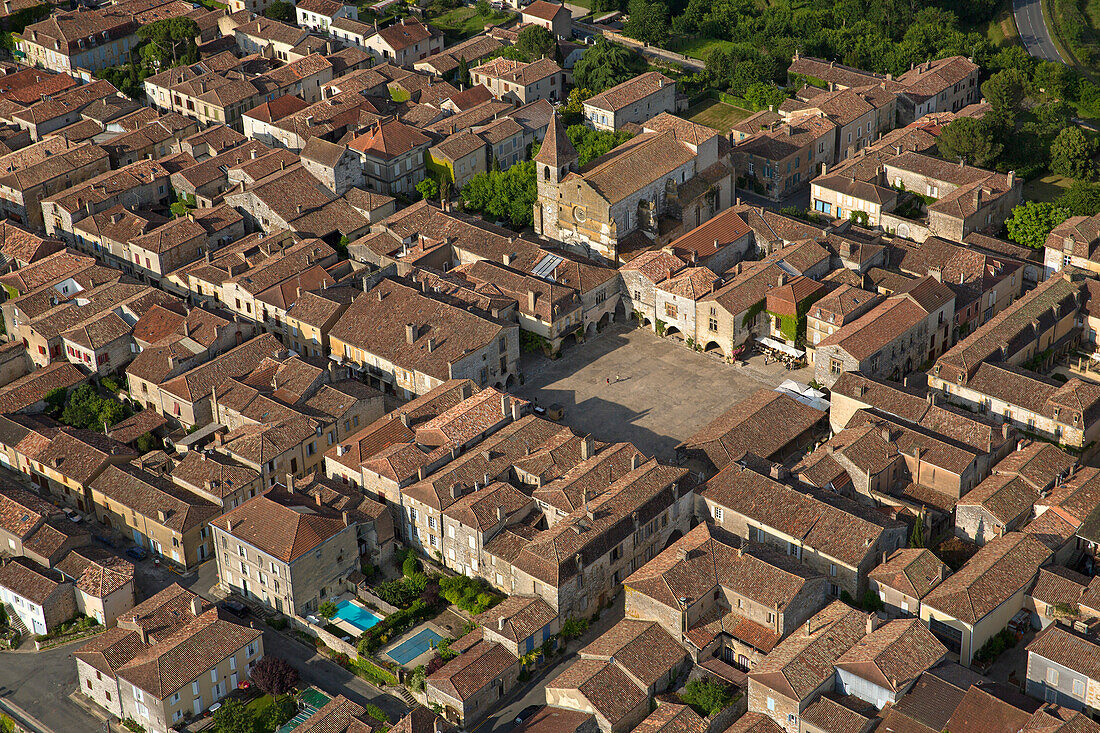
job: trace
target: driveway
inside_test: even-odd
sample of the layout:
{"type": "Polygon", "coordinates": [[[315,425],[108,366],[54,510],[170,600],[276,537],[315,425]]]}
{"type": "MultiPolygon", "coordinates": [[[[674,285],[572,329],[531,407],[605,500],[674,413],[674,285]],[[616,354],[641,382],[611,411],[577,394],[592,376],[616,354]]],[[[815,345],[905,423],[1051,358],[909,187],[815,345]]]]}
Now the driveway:
{"type": "Polygon", "coordinates": [[[1013,0],[1013,11],[1014,17],[1020,37],[1028,53],[1038,58],[1061,63],[1065,63],[1054,42],[1043,16],[1041,0],[1013,0]]]}
{"type": "Polygon", "coordinates": [[[646,454],[666,459],[673,457],[675,447],[740,400],[762,387],[773,388],[787,378],[801,379],[801,373],[786,372],[781,365],[738,367],[656,336],[652,331],[616,324],[603,333],[579,345],[565,349],[559,359],[551,360],[539,355],[526,355],[521,366],[526,382],[513,391],[524,399],[536,399],[541,406],[559,402],[565,409],[564,423],[580,432],[594,434],[599,440],[631,442],[646,454]]]}

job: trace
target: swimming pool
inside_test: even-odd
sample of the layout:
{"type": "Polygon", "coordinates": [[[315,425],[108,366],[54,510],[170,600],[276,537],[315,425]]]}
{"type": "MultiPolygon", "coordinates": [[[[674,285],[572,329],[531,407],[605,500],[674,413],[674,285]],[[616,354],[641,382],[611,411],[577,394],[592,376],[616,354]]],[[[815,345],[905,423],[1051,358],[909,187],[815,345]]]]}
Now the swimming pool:
{"type": "Polygon", "coordinates": [[[344,620],[361,631],[366,631],[379,623],[383,619],[373,613],[368,609],[347,599],[343,599],[337,605],[337,611],[334,617],[344,620]]]}
{"type": "Polygon", "coordinates": [[[415,635],[385,653],[398,664],[405,665],[435,645],[443,638],[431,628],[424,628],[415,635]]]}

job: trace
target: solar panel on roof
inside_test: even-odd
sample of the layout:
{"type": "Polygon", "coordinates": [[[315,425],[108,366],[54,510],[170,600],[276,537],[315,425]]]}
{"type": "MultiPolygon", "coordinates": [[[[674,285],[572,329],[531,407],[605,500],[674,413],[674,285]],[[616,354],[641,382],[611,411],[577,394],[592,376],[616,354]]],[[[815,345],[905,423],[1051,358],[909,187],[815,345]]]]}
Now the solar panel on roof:
{"type": "Polygon", "coordinates": [[[532,270],[532,274],[543,279],[552,279],[552,276],[558,265],[564,261],[562,257],[548,253],[543,259],[538,262],[532,270]]]}

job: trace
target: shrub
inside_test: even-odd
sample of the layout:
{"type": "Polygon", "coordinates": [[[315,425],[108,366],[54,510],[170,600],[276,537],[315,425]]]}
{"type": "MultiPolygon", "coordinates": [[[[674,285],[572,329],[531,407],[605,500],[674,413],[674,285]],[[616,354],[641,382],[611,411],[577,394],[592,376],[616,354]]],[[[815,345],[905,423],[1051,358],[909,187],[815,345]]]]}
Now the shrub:
{"type": "Polygon", "coordinates": [[[364,706],[367,715],[383,723],[388,723],[390,722],[389,718],[383,710],[374,704],[369,703],[364,706]]]}
{"type": "Polygon", "coordinates": [[[991,663],[997,659],[1003,652],[1016,645],[1016,637],[1009,629],[1003,629],[988,640],[978,651],[975,655],[975,661],[981,664],[991,663]]]}
{"type": "Polygon", "coordinates": [[[577,638],[587,631],[590,622],[586,619],[568,618],[563,622],[560,633],[563,638],[568,639],[577,638]]]}
{"type": "Polygon", "coordinates": [[[424,665],[417,665],[411,674],[408,681],[408,686],[415,691],[421,692],[424,690],[427,673],[424,665]]]}
{"type": "Polygon", "coordinates": [[[266,619],[266,624],[273,628],[280,631],[286,629],[288,622],[285,616],[278,616],[266,619]]]}
{"type": "Polygon", "coordinates": [[[712,680],[695,679],[688,682],[680,696],[681,700],[702,716],[708,717],[716,714],[732,703],[734,698],[732,690],[727,686],[712,680]]]}
{"type": "Polygon", "coordinates": [[[380,687],[397,684],[397,679],[392,673],[367,659],[363,658],[358,660],[358,671],[361,676],[380,687]]]}
{"type": "Polygon", "coordinates": [[[337,605],[331,601],[323,601],[318,608],[318,613],[323,617],[329,619],[333,618],[337,612],[337,605]]]}
{"type": "Polygon", "coordinates": [[[409,549],[406,554],[402,563],[402,571],[405,578],[410,578],[418,572],[419,568],[419,560],[414,549],[409,549]]]}

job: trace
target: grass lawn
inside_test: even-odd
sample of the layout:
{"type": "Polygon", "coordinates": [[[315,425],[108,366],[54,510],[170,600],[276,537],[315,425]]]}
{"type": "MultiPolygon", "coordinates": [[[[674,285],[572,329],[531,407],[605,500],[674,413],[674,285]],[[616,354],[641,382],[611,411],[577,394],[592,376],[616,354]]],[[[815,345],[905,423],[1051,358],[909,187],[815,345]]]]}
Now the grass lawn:
{"type": "Polygon", "coordinates": [[[735,123],[754,114],[749,110],[734,106],[717,100],[707,99],[689,108],[687,112],[688,118],[693,122],[711,127],[724,133],[729,131],[735,123]]]}
{"type": "Polygon", "coordinates": [[[500,12],[493,12],[487,17],[479,15],[476,9],[471,7],[459,7],[437,16],[430,18],[428,22],[439,29],[450,39],[456,39],[463,40],[483,32],[486,23],[498,23],[508,18],[508,13],[500,12]]]}
{"type": "Polygon", "coordinates": [[[1025,182],[1023,190],[1024,199],[1048,202],[1053,201],[1072,185],[1073,179],[1054,174],[1048,175],[1025,182]]]}
{"type": "Polygon", "coordinates": [[[962,31],[967,32],[975,32],[983,34],[992,44],[998,47],[1004,47],[1019,44],[1020,41],[1012,10],[1012,0],[1002,0],[994,18],[987,22],[973,25],[963,24],[962,31]]]}
{"type": "Polygon", "coordinates": [[[687,37],[681,36],[674,39],[665,47],[669,50],[683,54],[690,57],[705,61],[711,51],[716,48],[724,48],[728,50],[736,45],[730,41],[712,38],[691,36],[687,37]]]}

